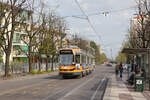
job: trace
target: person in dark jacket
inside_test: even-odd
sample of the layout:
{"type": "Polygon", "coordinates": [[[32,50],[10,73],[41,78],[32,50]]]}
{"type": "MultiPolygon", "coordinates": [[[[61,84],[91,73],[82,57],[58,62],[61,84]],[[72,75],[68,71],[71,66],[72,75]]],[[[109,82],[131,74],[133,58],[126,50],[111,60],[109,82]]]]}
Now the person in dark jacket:
{"type": "Polygon", "coordinates": [[[121,79],[123,76],[123,70],[122,61],[119,66],[120,76],[121,79]]]}
{"type": "Polygon", "coordinates": [[[130,85],[133,85],[135,80],[135,73],[136,72],[132,71],[128,79],[129,80],[127,80],[130,85]]]}
{"type": "Polygon", "coordinates": [[[117,77],[118,76],[119,70],[119,65],[118,63],[115,67],[115,71],[117,77]]]}
{"type": "Polygon", "coordinates": [[[142,77],[146,78],[146,73],[144,69],[142,69],[141,72],[141,77],[142,77]]]}

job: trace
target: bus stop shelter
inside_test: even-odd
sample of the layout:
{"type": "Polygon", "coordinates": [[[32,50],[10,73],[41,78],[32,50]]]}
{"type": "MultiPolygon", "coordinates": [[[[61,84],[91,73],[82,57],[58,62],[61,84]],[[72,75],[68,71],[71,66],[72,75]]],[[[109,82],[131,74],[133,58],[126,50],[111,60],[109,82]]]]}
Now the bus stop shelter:
{"type": "Polygon", "coordinates": [[[140,48],[123,48],[122,53],[133,54],[148,54],[148,52],[150,49],[140,48]]]}
{"type": "Polygon", "coordinates": [[[147,78],[149,82],[149,90],[150,88],[150,49],[144,48],[123,48],[122,53],[125,53],[131,55],[135,55],[144,54],[148,56],[148,71],[147,78]]]}

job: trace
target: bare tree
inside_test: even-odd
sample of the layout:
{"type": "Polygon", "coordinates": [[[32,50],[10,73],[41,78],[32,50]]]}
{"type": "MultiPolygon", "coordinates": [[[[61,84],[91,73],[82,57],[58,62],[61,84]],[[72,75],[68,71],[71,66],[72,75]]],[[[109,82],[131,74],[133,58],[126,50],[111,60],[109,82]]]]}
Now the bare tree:
{"type": "Polygon", "coordinates": [[[138,3],[138,12],[136,17],[132,20],[131,25],[130,33],[129,38],[130,45],[134,48],[146,48],[150,47],[150,6],[148,2],[148,0],[140,0],[136,3],[138,3]]]}
{"type": "Polygon", "coordinates": [[[18,27],[18,23],[22,20],[21,15],[24,10],[25,5],[26,1],[27,0],[7,0],[7,2],[5,2],[2,0],[0,2],[0,14],[1,12],[0,21],[1,21],[0,26],[0,46],[3,50],[6,56],[5,57],[5,77],[7,77],[9,72],[10,55],[11,53],[13,39],[15,30],[16,30],[16,27],[18,27]]]}
{"type": "Polygon", "coordinates": [[[46,72],[48,69],[48,61],[51,57],[51,69],[53,72],[54,68],[53,63],[54,63],[54,59],[56,55],[58,49],[61,48],[62,48],[63,44],[63,40],[62,42],[63,36],[61,35],[64,35],[66,27],[66,26],[63,19],[61,17],[57,16],[55,12],[53,11],[49,11],[49,13],[45,16],[47,17],[43,17],[44,19],[42,20],[45,20],[47,22],[44,30],[45,30],[44,33],[44,39],[41,44],[40,49],[41,53],[45,54],[47,58],[46,61],[46,72]]]}
{"type": "Polygon", "coordinates": [[[57,38],[58,33],[57,30],[57,17],[55,13],[53,12],[49,12],[49,13],[46,18],[47,19],[45,19],[47,23],[46,22],[46,26],[44,30],[45,30],[45,35],[43,36],[45,36],[43,41],[42,42],[41,47],[40,45],[42,53],[46,55],[47,59],[46,60],[46,71],[48,71],[48,60],[51,56],[52,60],[51,58],[52,65],[51,70],[53,70],[53,55],[57,54],[56,53],[56,44],[58,39],[57,38]]]}
{"type": "Polygon", "coordinates": [[[58,31],[58,36],[60,37],[59,41],[60,41],[59,45],[60,44],[59,48],[63,48],[63,38],[65,37],[66,33],[64,32],[68,29],[67,28],[65,21],[64,22],[63,18],[59,17],[57,17],[56,24],[57,22],[56,26],[57,24],[56,28],[58,31]]]}
{"type": "Polygon", "coordinates": [[[28,58],[29,67],[29,71],[31,74],[32,68],[32,59],[38,51],[38,49],[39,45],[42,40],[42,38],[40,38],[44,35],[42,35],[43,31],[43,27],[44,25],[42,24],[45,24],[42,19],[43,15],[44,17],[43,11],[44,7],[42,6],[38,7],[40,8],[38,12],[35,9],[35,1],[33,0],[31,1],[30,1],[28,9],[33,12],[34,12],[34,14],[32,13],[30,16],[30,21],[29,19],[28,24],[24,24],[24,26],[23,26],[26,31],[27,35],[24,37],[22,37],[22,41],[28,46],[28,52],[26,54],[28,58]]]}

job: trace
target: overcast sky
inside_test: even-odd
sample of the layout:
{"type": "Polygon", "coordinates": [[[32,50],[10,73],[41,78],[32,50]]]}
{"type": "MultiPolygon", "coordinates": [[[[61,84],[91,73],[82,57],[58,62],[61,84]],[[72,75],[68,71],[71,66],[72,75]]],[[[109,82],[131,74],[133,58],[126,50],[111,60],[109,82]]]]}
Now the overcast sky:
{"type": "MultiPolygon", "coordinates": [[[[112,53],[113,57],[117,56],[118,52],[120,49],[122,43],[125,38],[125,37],[128,32],[130,21],[136,12],[136,9],[133,7],[137,5],[135,1],[136,0],[78,0],[79,3],[86,14],[97,13],[109,12],[106,17],[104,14],[95,15],[93,16],[89,16],[89,18],[97,33],[97,34],[92,30],[87,21],[88,20],[78,19],[80,18],[66,17],[65,19],[67,22],[70,31],[77,33],[81,36],[87,38],[96,42],[102,46],[102,49],[110,59],[111,55],[111,53],[110,51],[112,47],[112,53]]],[[[75,0],[45,0],[46,6],[48,8],[54,9],[59,15],[63,17],[68,16],[79,15],[83,15],[83,14],[76,3],[75,0]]]]}

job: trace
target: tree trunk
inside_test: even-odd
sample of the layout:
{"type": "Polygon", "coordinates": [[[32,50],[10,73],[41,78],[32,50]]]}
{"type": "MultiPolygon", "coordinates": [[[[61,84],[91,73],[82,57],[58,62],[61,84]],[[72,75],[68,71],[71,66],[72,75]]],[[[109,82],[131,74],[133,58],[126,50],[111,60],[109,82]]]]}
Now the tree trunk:
{"type": "Polygon", "coordinates": [[[5,77],[8,77],[9,71],[9,63],[10,53],[8,53],[7,55],[6,53],[5,65],[5,77]]]}
{"type": "Polygon", "coordinates": [[[52,62],[51,71],[54,71],[54,65],[53,67],[54,59],[54,55],[52,55],[52,59],[51,60],[52,62]]]}
{"type": "Polygon", "coordinates": [[[40,59],[40,55],[38,60],[39,66],[39,73],[41,70],[41,66],[40,59]]]}
{"type": "Polygon", "coordinates": [[[31,44],[32,46],[31,40],[32,42],[32,38],[28,39],[30,40],[29,43],[29,49],[28,53],[29,53],[28,57],[29,61],[29,73],[31,73],[32,69],[32,53],[31,46],[32,48],[31,44]]]}
{"type": "Polygon", "coordinates": [[[48,71],[48,56],[46,59],[46,71],[48,71]]]}
{"type": "MultiPolygon", "coordinates": [[[[148,76],[145,77],[150,77],[150,50],[148,50],[148,76]]],[[[149,83],[149,91],[150,89],[150,81],[149,83]]]]}
{"type": "Polygon", "coordinates": [[[32,57],[31,56],[27,57],[29,58],[29,73],[31,73],[32,69],[32,57]]]}

